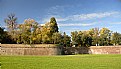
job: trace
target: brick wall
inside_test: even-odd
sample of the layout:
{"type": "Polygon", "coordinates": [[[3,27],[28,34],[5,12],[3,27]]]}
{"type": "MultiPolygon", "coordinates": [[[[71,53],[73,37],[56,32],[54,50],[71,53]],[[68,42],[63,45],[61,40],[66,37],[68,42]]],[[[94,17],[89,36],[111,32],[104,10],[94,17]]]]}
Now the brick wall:
{"type": "Polygon", "coordinates": [[[64,48],[65,54],[121,54],[121,46],[93,46],[89,47],[78,47],[80,48],[70,47],[64,48]]]}
{"type": "Polygon", "coordinates": [[[63,49],[53,44],[39,44],[33,45],[29,46],[31,45],[16,44],[0,44],[0,54],[3,55],[59,55],[63,53],[66,54],[121,54],[121,46],[93,46],[86,48],[88,47],[79,47],[81,48],[71,47],[63,48],[63,49]]]}
{"type": "Polygon", "coordinates": [[[89,53],[96,54],[121,54],[121,46],[94,46],[90,47],[89,53]]]}
{"type": "Polygon", "coordinates": [[[0,44],[1,48],[0,46],[0,54],[3,55],[59,55],[61,50],[60,48],[53,44],[39,44],[30,46],[30,45],[16,44],[0,44]]]}

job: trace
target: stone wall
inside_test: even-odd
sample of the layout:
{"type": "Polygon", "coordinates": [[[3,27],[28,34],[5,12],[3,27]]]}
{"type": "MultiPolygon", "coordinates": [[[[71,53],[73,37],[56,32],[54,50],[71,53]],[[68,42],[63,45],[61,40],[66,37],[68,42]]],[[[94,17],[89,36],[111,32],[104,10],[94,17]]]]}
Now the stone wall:
{"type": "Polygon", "coordinates": [[[59,46],[52,44],[42,44],[30,45],[16,44],[0,44],[0,54],[3,55],[54,55],[69,54],[121,54],[121,46],[98,46],[84,47],[77,47],[79,48],[75,47],[71,47],[61,48],[59,46]]]}
{"type": "Polygon", "coordinates": [[[90,46],[89,53],[96,54],[121,54],[121,46],[92,46],[91,48],[90,46]]]}
{"type": "Polygon", "coordinates": [[[3,55],[59,55],[60,53],[61,48],[60,50],[60,48],[53,44],[44,44],[30,45],[16,44],[0,44],[1,48],[0,46],[0,54],[3,55]]]}
{"type": "Polygon", "coordinates": [[[89,54],[89,48],[87,47],[65,47],[67,48],[63,48],[64,54],[70,55],[73,54],[89,54]]]}
{"type": "Polygon", "coordinates": [[[92,46],[90,47],[77,47],[79,48],[74,47],[70,47],[64,48],[65,54],[121,54],[121,46],[92,46]]]}

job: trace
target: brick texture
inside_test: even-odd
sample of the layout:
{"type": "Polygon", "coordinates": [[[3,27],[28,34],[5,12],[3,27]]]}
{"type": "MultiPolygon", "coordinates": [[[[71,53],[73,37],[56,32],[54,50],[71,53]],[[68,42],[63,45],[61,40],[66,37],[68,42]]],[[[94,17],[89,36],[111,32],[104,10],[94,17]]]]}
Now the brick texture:
{"type": "Polygon", "coordinates": [[[16,44],[0,44],[0,55],[61,55],[63,51],[65,55],[66,54],[121,54],[121,46],[97,46],[85,47],[81,47],[75,48],[77,47],[71,47],[61,48],[53,44],[42,44],[30,45],[16,44]]]}
{"type": "Polygon", "coordinates": [[[55,45],[51,44],[45,44],[31,45],[33,46],[28,45],[16,44],[0,44],[1,48],[0,46],[0,54],[3,55],[59,55],[60,53],[60,51],[61,49],[55,45]]]}

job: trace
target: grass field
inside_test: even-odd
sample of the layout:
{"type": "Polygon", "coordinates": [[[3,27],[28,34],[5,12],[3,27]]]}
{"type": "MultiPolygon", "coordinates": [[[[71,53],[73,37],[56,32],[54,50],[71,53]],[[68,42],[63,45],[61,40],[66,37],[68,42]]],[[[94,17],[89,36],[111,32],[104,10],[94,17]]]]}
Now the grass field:
{"type": "Polygon", "coordinates": [[[69,55],[71,56],[1,56],[1,60],[0,58],[1,63],[0,66],[1,64],[1,69],[121,69],[121,55],[71,55],[73,56],[69,55]]]}

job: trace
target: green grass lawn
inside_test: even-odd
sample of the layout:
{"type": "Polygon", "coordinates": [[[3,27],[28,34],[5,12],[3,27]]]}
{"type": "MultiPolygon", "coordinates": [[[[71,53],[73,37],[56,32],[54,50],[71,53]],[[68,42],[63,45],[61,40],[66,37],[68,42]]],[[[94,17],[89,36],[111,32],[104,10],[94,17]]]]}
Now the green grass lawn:
{"type": "Polygon", "coordinates": [[[73,55],[71,56],[1,56],[0,60],[1,62],[0,67],[1,65],[1,69],[121,69],[121,55],[73,55]]]}

